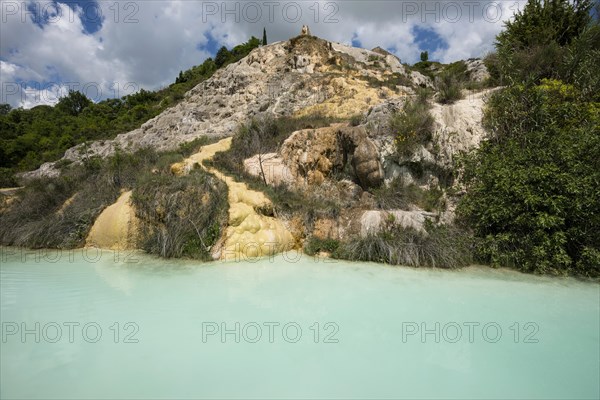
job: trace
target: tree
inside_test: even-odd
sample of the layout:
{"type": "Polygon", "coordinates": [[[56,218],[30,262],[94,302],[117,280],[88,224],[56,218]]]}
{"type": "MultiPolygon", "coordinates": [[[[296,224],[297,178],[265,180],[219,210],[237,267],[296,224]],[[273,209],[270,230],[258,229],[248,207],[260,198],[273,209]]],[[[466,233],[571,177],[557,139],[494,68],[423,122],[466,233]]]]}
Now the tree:
{"type": "Polygon", "coordinates": [[[12,108],[11,107],[9,104],[3,103],[5,104],[0,104],[0,116],[8,114],[12,108]]]}
{"type": "Polygon", "coordinates": [[[266,28],[263,28],[263,34],[262,45],[264,46],[268,44],[267,41],[267,37],[266,28]]]}
{"type": "Polygon", "coordinates": [[[176,84],[183,83],[187,81],[187,80],[184,76],[183,71],[180,71],[179,75],[178,76],[175,81],[176,84]]]}
{"type": "Polygon", "coordinates": [[[231,58],[231,54],[229,50],[224,46],[218,50],[218,51],[215,57],[215,63],[217,67],[218,68],[219,68],[226,64],[231,58]]]}
{"type": "Polygon", "coordinates": [[[524,49],[553,42],[561,46],[567,45],[587,28],[592,19],[591,12],[593,5],[592,0],[529,0],[523,10],[517,13],[513,21],[508,21],[505,26],[505,30],[498,35],[497,40],[498,50],[503,49],[515,50],[524,49]]]}
{"type": "Polygon", "coordinates": [[[592,0],[529,0],[523,10],[516,14],[514,20],[506,23],[505,30],[496,37],[496,46],[499,62],[499,68],[502,75],[512,81],[520,82],[531,79],[537,82],[544,78],[563,79],[563,73],[561,66],[562,60],[568,53],[568,46],[587,30],[592,20],[591,12],[593,4],[592,0]]]}
{"type": "Polygon", "coordinates": [[[92,103],[84,94],[78,91],[70,90],[69,91],[68,95],[60,98],[57,104],[57,109],[69,115],[75,116],[79,115],[82,111],[92,103]]]}
{"type": "Polygon", "coordinates": [[[425,52],[421,52],[420,57],[421,61],[423,62],[427,62],[428,60],[428,51],[423,51],[425,52]]]}

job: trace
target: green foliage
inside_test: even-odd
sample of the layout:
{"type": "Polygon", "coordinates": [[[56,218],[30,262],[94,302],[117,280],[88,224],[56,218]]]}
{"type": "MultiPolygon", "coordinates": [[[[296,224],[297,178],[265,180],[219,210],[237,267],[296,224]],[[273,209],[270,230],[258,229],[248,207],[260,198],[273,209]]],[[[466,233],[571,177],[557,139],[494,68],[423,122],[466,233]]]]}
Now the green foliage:
{"type": "Polygon", "coordinates": [[[267,37],[266,28],[263,28],[263,32],[262,45],[265,46],[268,44],[267,37]]]}
{"type": "Polygon", "coordinates": [[[530,0],[525,8],[497,39],[498,55],[492,60],[500,79],[509,83],[508,88],[495,94],[489,103],[484,120],[492,138],[464,160],[467,193],[457,207],[461,219],[469,225],[480,240],[477,249],[478,259],[495,265],[510,266],[526,272],[600,276],[600,191],[600,108],[598,67],[600,60],[600,27],[597,20],[590,25],[590,1],[548,0],[544,2],[530,0]]]}
{"type": "Polygon", "coordinates": [[[215,58],[215,63],[217,67],[217,68],[221,68],[223,66],[232,59],[232,56],[227,47],[223,46],[217,51],[215,58]]]}
{"type": "Polygon", "coordinates": [[[490,78],[488,84],[489,86],[493,87],[502,85],[502,80],[500,62],[498,55],[495,51],[486,55],[483,60],[486,67],[490,75],[490,78]]]}
{"type": "Polygon", "coordinates": [[[85,95],[78,91],[69,90],[68,95],[60,98],[56,106],[57,109],[63,112],[68,115],[75,116],[79,115],[82,111],[92,103],[85,95]]]}
{"type": "Polygon", "coordinates": [[[383,210],[389,210],[408,209],[410,205],[415,205],[428,212],[440,210],[443,206],[442,200],[443,192],[439,189],[434,189],[426,190],[414,184],[407,185],[403,185],[402,180],[398,178],[393,180],[389,185],[385,185],[373,191],[377,207],[383,210]]]}
{"type": "Polygon", "coordinates": [[[410,228],[404,228],[391,224],[378,234],[354,238],[347,242],[340,244],[339,249],[332,254],[337,258],[358,261],[369,261],[403,266],[418,267],[454,268],[468,266],[472,261],[471,257],[473,241],[472,237],[466,232],[458,228],[454,227],[429,223],[426,227],[427,233],[423,233],[410,228]]]}
{"type": "Polygon", "coordinates": [[[315,236],[311,236],[306,242],[304,246],[304,252],[308,255],[313,256],[320,252],[326,252],[332,254],[338,250],[340,243],[339,241],[334,239],[328,238],[323,239],[315,236]]]}
{"type": "Polygon", "coordinates": [[[477,250],[480,260],[496,265],[511,266],[527,272],[562,274],[567,273],[595,276],[600,275],[600,264],[596,263],[600,244],[600,191],[600,104],[580,101],[580,92],[577,87],[553,80],[543,80],[539,86],[513,86],[493,96],[485,118],[486,125],[493,135],[493,139],[483,144],[480,149],[465,160],[465,180],[468,191],[459,206],[459,213],[482,240],[477,250]]]}
{"type": "Polygon", "coordinates": [[[353,115],[350,120],[350,125],[353,126],[359,126],[361,123],[363,119],[363,115],[359,114],[355,114],[357,115],[353,115]]]}
{"type": "Polygon", "coordinates": [[[427,62],[428,60],[428,51],[423,51],[425,52],[421,52],[420,57],[421,62],[427,62]]]}
{"type": "Polygon", "coordinates": [[[529,0],[522,11],[516,14],[514,20],[506,23],[504,31],[497,36],[497,46],[500,51],[508,50],[512,51],[521,50],[551,43],[556,43],[561,46],[567,45],[581,34],[591,21],[590,11],[593,5],[593,0],[529,0]]]}
{"type": "Polygon", "coordinates": [[[6,115],[7,114],[11,111],[12,107],[8,104],[4,103],[5,104],[0,104],[0,116],[6,115]]]}
{"type": "MultiPolygon", "coordinates": [[[[563,64],[562,69],[565,81],[573,84],[578,87],[582,100],[600,102],[600,75],[598,72],[598,65],[600,65],[600,26],[597,22],[573,41],[563,59],[563,64]]],[[[598,6],[600,9],[600,2],[598,6]]]]}
{"type": "Polygon", "coordinates": [[[415,99],[408,102],[404,105],[403,111],[393,115],[390,121],[390,126],[393,134],[395,135],[398,152],[401,156],[407,156],[411,154],[419,144],[425,143],[431,139],[434,120],[429,111],[430,107],[426,95],[420,95],[415,99]]]}
{"type": "Polygon", "coordinates": [[[568,54],[570,45],[588,28],[591,21],[590,11],[593,4],[592,0],[529,0],[523,10],[516,15],[514,21],[506,23],[505,30],[498,35],[496,45],[501,73],[504,78],[517,83],[531,80],[536,82],[543,78],[566,79],[564,72],[561,67],[564,57],[568,54]]]}
{"type": "Polygon", "coordinates": [[[463,98],[462,89],[463,85],[460,78],[456,74],[451,71],[445,71],[439,75],[436,80],[436,86],[439,93],[437,100],[439,103],[446,104],[451,104],[463,98]]]}
{"type": "Polygon", "coordinates": [[[238,61],[250,53],[254,49],[260,46],[261,43],[260,40],[252,36],[248,42],[236,46],[230,51],[224,46],[219,49],[215,57],[215,64],[217,68],[221,68],[231,63],[238,61]]]}

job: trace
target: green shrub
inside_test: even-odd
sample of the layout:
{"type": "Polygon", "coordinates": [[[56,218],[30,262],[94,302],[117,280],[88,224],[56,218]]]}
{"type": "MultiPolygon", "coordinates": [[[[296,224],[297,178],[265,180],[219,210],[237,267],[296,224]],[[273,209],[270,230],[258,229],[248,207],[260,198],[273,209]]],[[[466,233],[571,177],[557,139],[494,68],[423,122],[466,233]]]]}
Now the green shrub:
{"type": "Polygon", "coordinates": [[[463,84],[460,77],[456,76],[456,72],[448,71],[443,71],[436,79],[436,87],[438,91],[438,95],[437,102],[444,104],[451,104],[464,97],[462,93],[463,84]]]}
{"type": "Polygon", "coordinates": [[[563,60],[568,53],[570,47],[589,27],[591,20],[590,11],[594,2],[590,0],[573,1],[565,0],[542,1],[538,0],[529,0],[524,9],[516,14],[514,20],[506,23],[505,30],[498,35],[496,45],[502,77],[508,82],[521,83],[528,81],[537,82],[543,78],[564,79],[568,76],[564,75],[563,60]]]}
{"type": "Polygon", "coordinates": [[[14,175],[14,170],[9,168],[0,168],[0,188],[9,188],[18,186],[18,183],[14,175]]]}
{"type": "Polygon", "coordinates": [[[416,205],[422,209],[430,212],[439,210],[443,208],[442,199],[443,193],[441,189],[435,189],[425,190],[414,184],[404,186],[400,177],[391,181],[389,185],[385,185],[374,190],[373,193],[378,208],[384,210],[390,210],[407,209],[411,205],[416,205]]]}
{"type": "Polygon", "coordinates": [[[490,75],[490,77],[487,83],[487,86],[492,87],[501,86],[503,83],[502,77],[500,69],[501,69],[500,62],[497,52],[491,52],[484,57],[483,61],[490,75]]]}
{"type": "Polygon", "coordinates": [[[363,119],[363,116],[360,114],[355,114],[357,115],[353,115],[350,120],[350,125],[353,126],[359,126],[361,123],[363,119]]]}
{"type": "Polygon", "coordinates": [[[556,80],[544,80],[541,85],[516,85],[494,95],[484,121],[492,133],[493,139],[483,143],[479,150],[465,160],[465,182],[468,190],[458,207],[459,213],[481,240],[478,250],[479,259],[494,265],[511,266],[526,272],[598,276],[598,266],[591,265],[600,247],[600,236],[595,234],[600,226],[600,193],[597,186],[600,180],[600,106],[596,103],[582,102],[579,89],[556,80]]]}
{"type": "Polygon", "coordinates": [[[398,153],[402,156],[410,156],[418,144],[423,144],[431,140],[434,120],[429,111],[430,107],[428,102],[424,98],[425,94],[420,94],[417,99],[406,103],[402,111],[393,115],[390,121],[390,126],[396,138],[396,142],[398,153]]]}
{"type": "Polygon", "coordinates": [[[340,244],[338,240],[333,239],[329,238],[324,239],[313,236],[311,236],[306,242],[304,246],[304,252],[309,255],[312,256],[320,252],[326,252],[331,254],[335,253],[338,249],[340,244]]]}

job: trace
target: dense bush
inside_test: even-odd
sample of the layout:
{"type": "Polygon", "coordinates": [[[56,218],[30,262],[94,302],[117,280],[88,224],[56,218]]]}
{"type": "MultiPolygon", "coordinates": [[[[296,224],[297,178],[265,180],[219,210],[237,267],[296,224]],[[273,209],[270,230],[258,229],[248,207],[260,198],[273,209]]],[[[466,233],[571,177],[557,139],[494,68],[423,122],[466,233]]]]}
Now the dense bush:
{"type": "Polygon", "coordinates": [[[461,218],[473,228],[475,235],[481,239],[477,248],[477,255],[480,260],[496,265],[511,266],[527,272],[600,276],[600,191],[600,111],[597,66],[600,59],[600,28],[597,21],[589,25],[591,2],[586,0],[571,2],[564,0],[541,1],[530,0],[525,8],[498,38],[498,56],[494,63],[498,68],[500,79],[505,79],[510,86],[492,96],[484,121],[492,137],[464,161],[467,193],[459,205],[458,211],[461,218]]]}
{"type": "Polygon", "coordinates": [[[516,14],[514,20],[506,23],[505,30],[498,35],[496,45],[502,77],[507,82],[521,83],[528,80],[537,81],[544,78],[566,79],[562,68],[564,57],[569,53],[569,48],[582,34],[589,26],[591,19],[592,0],[529,0],[522,11],[516,14]]]}
{"type": "Polygon", "coordinates": [[[435,81],[438,92],[437,102],[444,104],[451,104],[463,98],[462,90],[463,86],[463,81],[454,73],[450,71],[444,71],[437,77],[435,81]]]}
{"type": "Polygon", "coordinates": [[[585,275],[600,275],[600,265],[597,261],[600,247],[600,185],[600,104],[577,101],[581,94],[576,87],[558,81],[546,80],[539,86],[513,86],[493,96],[485,121],[494,138],[483,144],[480,150],[467,159],[465,166],[468,191],[459,207],[459,212],[483,241],[478,249],[478,255],[484,261],[497,265],[512,266],[528,272],[549,273],[573,273],[585,275]]]}

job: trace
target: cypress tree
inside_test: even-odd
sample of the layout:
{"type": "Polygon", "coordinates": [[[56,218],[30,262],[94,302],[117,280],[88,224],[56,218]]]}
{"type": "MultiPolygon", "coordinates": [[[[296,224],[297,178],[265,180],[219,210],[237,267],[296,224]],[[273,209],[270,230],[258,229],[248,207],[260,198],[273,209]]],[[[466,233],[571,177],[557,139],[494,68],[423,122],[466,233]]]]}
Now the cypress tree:
{"type": "Polygon", "coordinates": [[[267,45],[267,39],[266,28],[263,28],[263,33],[262,46],[267,45]]]}

